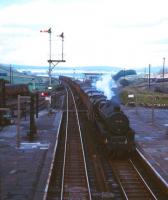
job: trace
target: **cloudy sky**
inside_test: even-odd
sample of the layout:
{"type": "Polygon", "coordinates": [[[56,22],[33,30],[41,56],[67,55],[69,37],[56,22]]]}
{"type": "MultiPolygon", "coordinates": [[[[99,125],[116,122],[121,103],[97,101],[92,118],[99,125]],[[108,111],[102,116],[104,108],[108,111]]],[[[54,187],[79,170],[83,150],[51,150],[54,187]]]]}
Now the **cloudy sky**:
{"type": "Polygon", "coordinates": [[[64,47],[64,51],[66,62],[60,65],[65,66],[105,66],[115,66],[127,68],[134,67],[145,67],[151,64],[154,66],[162,65],[163,61],[163,57],[168,57],[168,0],[0,0],[0,63],[13,64],[40,65],[48,65],[47,61],[49,58],[49,33],[40,33],[40,30],[46,30],[51,27],[52,29],[52,59],[61,59],[61,39],[57,36],[63,32],[65,36],[64,47]]]}

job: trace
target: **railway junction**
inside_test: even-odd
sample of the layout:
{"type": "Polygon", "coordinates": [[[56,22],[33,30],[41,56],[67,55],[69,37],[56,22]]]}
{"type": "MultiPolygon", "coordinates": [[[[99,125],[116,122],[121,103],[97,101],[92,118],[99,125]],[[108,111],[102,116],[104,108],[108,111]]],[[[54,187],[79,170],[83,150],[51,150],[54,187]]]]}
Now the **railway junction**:
{"type": "Polygon", "coordinates": [[[159,109],[155,110],[155,119],[151,121],[151,108],[122,107],[122,109],[129,118],[131,127],[135,130],[135,138],[138,157],[127,159],[109,159],[98,144],[97,137],[98,131],[93,124],[88,120],[86,107],[82,105],[79,100],[67,86],[59,95],[54,98],[55,104],[50,114],[46,108],[39,112],[39,116],[36,120],[37,132],[32,142],[27,139],[27,132],[29,128],[29,119],[21,119],[21,134],[19,147],[16,146],[16,124],[4,127],[0,133],[0,199],[10,199],[14,200],[27,199],[74,199],[72,200],[82,199],[168,199],[168,164],[167,150],[168,136],[166,130],[166,125],[168,121],[167,110],[159,109]]]}

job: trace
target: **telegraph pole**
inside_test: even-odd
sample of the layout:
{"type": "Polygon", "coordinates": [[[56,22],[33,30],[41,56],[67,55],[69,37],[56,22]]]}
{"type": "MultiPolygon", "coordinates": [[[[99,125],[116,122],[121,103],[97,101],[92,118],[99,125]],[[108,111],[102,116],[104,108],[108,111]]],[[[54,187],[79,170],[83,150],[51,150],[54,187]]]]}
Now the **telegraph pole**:
{"type": "Polygon", "coordinates": [[[12,84],[12,68],[10,64],[10,84],[12,84]]]}
{"type": "Polygon", "coordinates": [[[164,82],[165,69],[165,57],[163,57],[163,80],[164,82]]]}
{"type": "Polygon", "coordinates": [[[163,83],[164,81],[165,69],[165,57],[163,57],[163,83]]]}
{"type": "Polygon", "coordinates": [[[151,69],[151,65],[149,63],[149,89],[150,87],[150,79],[151,69]]]}

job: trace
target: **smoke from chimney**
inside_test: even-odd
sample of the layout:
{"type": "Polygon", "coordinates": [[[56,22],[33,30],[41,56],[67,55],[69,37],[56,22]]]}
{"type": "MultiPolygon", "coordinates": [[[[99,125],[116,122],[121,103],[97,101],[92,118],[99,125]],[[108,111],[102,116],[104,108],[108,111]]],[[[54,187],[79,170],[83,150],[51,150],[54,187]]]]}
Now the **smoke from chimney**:
{"type": "Polygon", "coordinates": [[[111,74],[105,74],[107,75],[102,75],[102,76],[95,84],[95,88],[96,86],[97,90],[104,92],[104,94],[107,98],[109,100],[115,95],[111,88],[116,88],[116,85],[111,76],[111,74]]]}

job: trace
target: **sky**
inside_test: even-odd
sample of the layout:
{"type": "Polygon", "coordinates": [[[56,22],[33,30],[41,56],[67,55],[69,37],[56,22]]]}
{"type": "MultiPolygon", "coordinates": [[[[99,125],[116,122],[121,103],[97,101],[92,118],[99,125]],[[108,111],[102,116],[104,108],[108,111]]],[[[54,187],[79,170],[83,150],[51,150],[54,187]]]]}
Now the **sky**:
{"type": "Polygon", "coordinates": [[[10,64],[48,66],[47,60],[49,59],[49,33],[40,33],[40,30],[47,30],[51,28],[52,59],[61,59],[61,38],[57,36],[64,32],[64,58],[67,62],[58,65],[71,67],[80,66],[116,66],[126,68],[135,68],[146,67],[150,64],[153,66],[162,66],[164,57],[166,58],[168,54],[168,0],[77,0],[0,0],[0,63],[10,64]]]}

